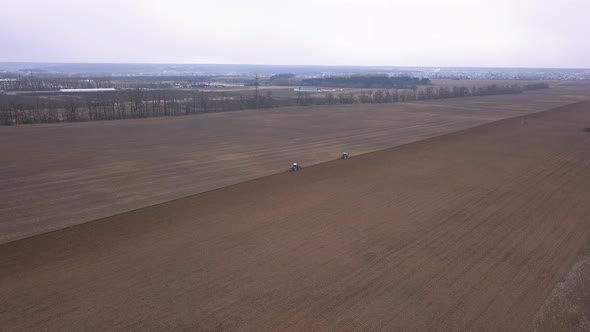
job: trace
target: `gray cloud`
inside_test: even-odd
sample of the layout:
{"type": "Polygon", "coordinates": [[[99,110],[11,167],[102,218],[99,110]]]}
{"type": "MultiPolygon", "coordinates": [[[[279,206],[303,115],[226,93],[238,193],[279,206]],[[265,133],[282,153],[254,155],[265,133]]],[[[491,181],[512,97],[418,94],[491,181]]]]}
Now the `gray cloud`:
{"type": "Polygon", "coordinates": [[[25,0],[16,1],[0,0],[4,13],[0,23],[0,61],[221,63],[375,65],[559,67],[590,67],[590,41],[584,34],[590,30],[590,22],[585,16],[590,10],[590,2],[585,0],[554,1],[544,0],[416,0],[366,0],[362,1],[310,0],[288,1],[254,0],[248,2],[237,0],[199,1],[179,0],[123,0],[119,1],[25,0]]]}

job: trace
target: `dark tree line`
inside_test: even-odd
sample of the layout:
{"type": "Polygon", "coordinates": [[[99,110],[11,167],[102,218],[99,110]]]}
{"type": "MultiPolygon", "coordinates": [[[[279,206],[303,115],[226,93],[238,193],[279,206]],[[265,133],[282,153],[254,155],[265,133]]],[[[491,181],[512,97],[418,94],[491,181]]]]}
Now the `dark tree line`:
{"type": "Polygon", "coordinates": [[[20,76],[0,79],[0,90],[5,91],[57,91],[61,89],[78,89],[101,88],[110,88],[114,86],[110,79],[102,78],[66,78],[62,77],[56,78],[40,78],[28,76],[20,76]]]}
{"type": "Polygon", "coordinates": [[[540,82],[538,83],[534,83],[525,85],[523,89],[531,91],[536,90],[549,88],[549,84],[544,82],[540,82]]]}
{"type": "MultiPolygon", "coordinates": [[[[410,89],[387,89],[365,90],[355,93],[337,93],[329,92],[321,95],[299,92],[297,96],[297,104],[301,106],[315,105],[351,104],[360,103],[389,103],[426,100],[456,98],[478,96],[483,96],[513,94],[519,94],[525,91],[539,89],[528,85],[523,87],[517,84],[507,85],[500,85],[494,84],[488,86],[458,87],[438,86],[440,87],[429,86],[410,89]]],[[[544,88],[549,88],[547,84],[544,88]]]]}
{"type": "Polygon", "coordinates": [[[279,73],[281,74],[276,74],[269,77],[268,82],[269,84],[273,85],[282,86],[286,86],[293,85],[296,75],[291,73],[279,73]]]}
{"type": "Polygon", "coordinates": [[[10,102],[0,105],[0,123],[4,125],[108,120],[117,120],[121,119],[187,115],[192,114],[290,106],[326,105],[368,103],[390,103],[411,101],[510,94],[518,94],[524,91],[548,88],[547,83],[536,83],[523,86],[515,84],[465,87],[429,86],[410,89],[388,89],[364,90],[357,92],[342,92],[312,93],[298,92],[295,98],[274,98],[269,90],[264,94],[240,95],[214,94],[210,92],[194,91],[189,95],[174,94],[174,90],[122,90],[115,93],[104,93],[100,92],[77,95],[65,101],[59,102],[38,98],[31,102],[10,102]]]}
{"type": "Polygon", "coordinates": [[[110,120],[171,116],[250,109],[267,108],[278,106],[270,91],[260,95],[252,96],[245,95],[235,96],[229,96],[224,93],[217,94],[195,91],[189,97],[173,95],[174,90],[149,90],[136,89],[106,93],[101,92],[77,94],[70,96],[69,100],[60,102],[50,102],[46,99],[35,98],[33,102],[10,102],[0,105],[0,124],[8,125],[17,124],[24,124],[110,120]]]}
{"type": "Polygon", "coordinates": [[[421,78],[405,76],[393,77],[382,75],[370,75],[368,76],[355,75],[351,76],[334,76],[319,78],[303,79],[303,85],[344,88],[390,88],[403,89],[423,85],[428,85],[432,82],[427,78],[421,78]]]}
{"type": "Polygon", "coordinates": [[[295,78],[296,75],[291,73],[279,73],[281,74],[276,74],[269,77],[269,81],[282,80],[286,80],[295,78]]]}

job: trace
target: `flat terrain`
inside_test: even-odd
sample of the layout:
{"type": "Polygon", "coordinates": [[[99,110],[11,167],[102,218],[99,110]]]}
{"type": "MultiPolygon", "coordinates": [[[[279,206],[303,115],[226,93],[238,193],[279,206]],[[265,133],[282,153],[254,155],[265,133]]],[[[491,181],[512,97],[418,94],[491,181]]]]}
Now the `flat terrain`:
{"type": "Polygon", "coordinates": [[[210,114],[183,117],[52,125],[0,127],[0,149],[2,156],[0,167],[0,243],[6,242],[209,190],[284,171],[294,160],[305,166],[336,159],[341,151],[346,151],[352,156],[395,146],[479,125],[500,119],[537,112],[590,97],[590,85],[562,83],[551,89],[518,95],[467,98],[393,104],[295,108],[210,114]]]}
{"type": "Polygon", "coordinates": [[[557,282],[575,265],[577,255],[590,239],[590,131],[590,101],[516,119],[509,119],[399,147],[309,167],[298,173],[286,172],[95,221],[62,230],[0,245],[0,325],[5,330],[144,330],[148,329],[307,330],[365,330],[466,329],[474,331],[519,331],[532,328],[535,318],[557,282]]]}

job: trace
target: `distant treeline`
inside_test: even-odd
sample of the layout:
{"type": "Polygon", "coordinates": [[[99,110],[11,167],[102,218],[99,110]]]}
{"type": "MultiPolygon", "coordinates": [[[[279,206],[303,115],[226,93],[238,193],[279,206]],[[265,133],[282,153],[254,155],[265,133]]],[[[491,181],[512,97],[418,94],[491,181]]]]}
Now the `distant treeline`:
{"type": "Polygon", "coordinates": [[[279,74],[273,75],[269,77],[268,82],[270,85],[285,86],[294,85],[293,79],[294,80],[296,76],[295,74],[287,73],[281,73],[279,74]]]}
{"type": "Polygon", "coordinates": [[[279,73],[281,74],[276,74],[269,77],[269,81],[282,80],[295,78],[296,75],[291,73],[279,73]]]}
{"type": "Polygon", "coordinates": [[[528,84],[524,86],[524,90],[531,91],[536,90],[549,88],[549,84],[544,82],[538,82],[540,83],[536,83],[528,84]]]}
{"type": "Polygon", "coordinates": [[[237,78],[210,76],[146,76],[124,77],[36,77],[20,75],[0,75],[0,91],[4,91],[13,92],[13,91],[24,92],[31,91],[35,92],[42,91],[58,91],[62,89],[114,88],[119,89],[135,89],[133,88],[156,89],[190,88],[194,85],[204,82],[220,80],[224,82],[230,83],[234,82],[248,84],[251,80],[242,77],[237,78]]]}
{"type": "Polygon", "coordinates": [[[430,80],[427,78],[421,78],[405,76],[393,77],[382,75],[369,75],[365,76],[357,75],[351,76],[332,76],[320,78],[303,79],[303,85],[328,87],[347,88],[389,88],[402,89],[431,84],[430,80]]]}
{"type": "Polygon", "coordinates": [[[69,99],[59,102],[54,99],[34,98],[32,102],[5,102],[0,105],[0,124],[4,125],[94,121],[101,120],[114,120],[186,115],[191,114],[265,108],[272,108],[278,105],[270,92],[260,95],[249,95],[229,96],[224,93],[217,94],[200,91],[194,91],[188,98],[174,93],[174,90],[154,90],[135,89],[109,92],[75,93],[69,94],[69,99]]]}
{"type": "Polygon", "coordinates": [[[113,85],[110,79],[93,79],[71,78],[42,78],[44,79],[25,77],[16,77],[14,78],[4,78],[0,79],[0,90],[5,91],[57,91],[61,89],[76,89],[99,88],[111,88],[113,85]]]}
{"type": "Polygon", "coordinates": [[[514,94],[519,94],[525,91],[533,90],[541,88],[549,88],[548,83],[543,86],[532,85],[521,86],[517,84],[507,85],[501,85],[493,84],[488,86],[458,87],[438,86],[440,87],[429,86],[411,89],[390,89],[362,90],[356,93],[334,93],[328,92],[319,97],[313,94],[298,92],[298,104],[302,106],[311,105],[340,104],[369,103],[389,103],[428,100],[469,97],[514,94]]]}
{"type": "Polygon", "coordinates": [[[295,98],[275,98],[269,90],[265,94],[238,95],[214,94],[209,92],[195,91],[188,96],[175,94],[168,90],[144,90],[140,89],[78,94],[68,101],[59,101],[36,98],[31,102],[17,102],[11,101],[0,103],[0,123],[5,125],[110,120],[186,115],[204,113],[292,106],[349,104],[364,103],[390,103],[423,100],[511,94],[518,94],[524,91],[548,88],[547,83],[536,83],[523,86],[515,84],[465,87],[429,86],[410,89],[389,89],[363,90],[358,92],[320,93],[297,93],[295,98]]]}

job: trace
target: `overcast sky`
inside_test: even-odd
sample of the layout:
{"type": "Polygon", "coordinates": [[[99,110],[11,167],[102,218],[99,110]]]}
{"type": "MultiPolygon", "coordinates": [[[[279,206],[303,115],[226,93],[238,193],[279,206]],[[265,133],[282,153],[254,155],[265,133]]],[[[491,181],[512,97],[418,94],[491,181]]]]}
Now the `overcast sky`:
{"type": "Polygon", "coordinates": [[[339,65],[555,67],[590,68],[590,0],[287,0],[167,0],[163,1],[149,0],[0,0],[0,61],[71,62],[204,63],[339,65]]]}

